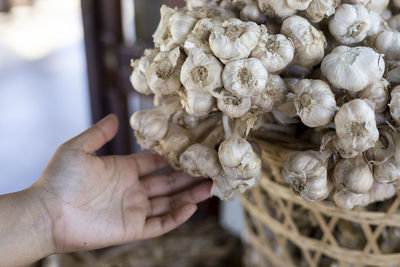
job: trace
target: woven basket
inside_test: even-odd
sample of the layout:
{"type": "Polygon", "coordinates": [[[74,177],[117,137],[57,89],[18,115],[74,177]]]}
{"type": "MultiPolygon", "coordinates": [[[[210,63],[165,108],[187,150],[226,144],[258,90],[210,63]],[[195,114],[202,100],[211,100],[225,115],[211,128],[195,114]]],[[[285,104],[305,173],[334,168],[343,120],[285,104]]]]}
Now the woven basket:
{"type": "Polygon", "coordinates": [[[246,230],[250,246],[264,259],[257,265],[266,266],[384,266],[400,266],[400,192],[394,198],[378,204],[373,204],[364,209],[346,210],[337,207],[329,200],[316,203],[307,202],[293,192],[282,180],[281,172],[286,156],[291,150],[282,146],[261,141],[257,141],[262,151],[263,167],[265,171],[259,186],[240,197],[245,212],[246,230]]]}

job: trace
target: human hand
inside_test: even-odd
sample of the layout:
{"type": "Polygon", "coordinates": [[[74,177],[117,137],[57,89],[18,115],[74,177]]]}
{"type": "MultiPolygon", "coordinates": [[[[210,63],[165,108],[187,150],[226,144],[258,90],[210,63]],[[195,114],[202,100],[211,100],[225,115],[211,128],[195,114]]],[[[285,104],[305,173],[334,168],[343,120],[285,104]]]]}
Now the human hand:
{"type": "Polygon", "coordinates": [[[37,183],[29,189],[39,200],[45,212],[50,218],[53,244],[55,252],[63,252],[94,249],[126,243],[131,241],[159,236],[172,230],[190,218],[196,210],[196,204],[210,197],[211,182],[204,179],[194,178],[179,172],[171,172],[167,174],[151,174],[167,167],[165,161],[156,154],[140,154],[125,156],[111,156],[99,157],[92,154],[114,137],[118,128],[118,120],[114,115],[110,115],[80,135],[62,145],[57,151],[37,183]]]}

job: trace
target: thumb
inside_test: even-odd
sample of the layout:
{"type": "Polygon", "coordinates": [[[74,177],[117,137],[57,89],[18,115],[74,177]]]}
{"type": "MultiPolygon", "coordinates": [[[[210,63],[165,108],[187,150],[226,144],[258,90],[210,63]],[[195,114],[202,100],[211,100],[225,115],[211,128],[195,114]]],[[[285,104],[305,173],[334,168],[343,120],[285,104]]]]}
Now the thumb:
{"type": "Polygon", "coordinates": [[[108,142],[116,135],[118,128],[118,119],[115,114],[110,114],[79,135],[65,143],[64,146],[70,149],[74,149],[83,151],[88,153],[92,153],[99,149],[108,142]]]}

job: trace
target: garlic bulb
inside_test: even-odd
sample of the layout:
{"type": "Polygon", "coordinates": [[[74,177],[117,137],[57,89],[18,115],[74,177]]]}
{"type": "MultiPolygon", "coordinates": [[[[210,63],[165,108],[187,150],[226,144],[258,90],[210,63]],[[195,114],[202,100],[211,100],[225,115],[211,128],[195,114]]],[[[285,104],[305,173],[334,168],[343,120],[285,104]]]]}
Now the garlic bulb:
{"type": "Polygon", "coordinates": [[[392,84],[396,85],[400,84],[400,61],[388,61],[388,70],[386,75],[386,79],[392,84]]]}
{"type": "Polygon", "coordinates": [[[333,198],[336,205],[339,207],[349,210],[354,209],[352,208],[360,206],[362,207],[366,206],[370,203],[370,199],[369,194],[356,194],[346,190],[347,189],[342,189],[334,194],[333,198]]]}
{"type": "Polygon", "coordinates": [[[178,47],[171,51],[160,52],[154,59],[150,66],[146,71],[146,75],[149,86],[155,94],[167,95],[179,90],[181,86],[180,77],[181,66],[182,66],[184,60],[183,55],[180,51],[179,47],[178,47]]]}
{"type": "Polygon", "coordinates": [[[400,34],[398,31],[390,30],[385,30],[381,32],[375,37],[375,39],[373,45],[376,50],[381,53],[385,54],[388,59],[391,60],[400,60],[400,34]]]}
{"type": "Polygon", "coordinates": [[[255,58],[261,61],[263,65],[268,72],[278,72],[282,70],[287,67],[294,57],[294,53],[295,49],[293,42],[284,35],[282,34],[268,35],[266,26],[261,25],[261,34],[260,39],[257,45],[251,54],[251,57],[255,58]]]}
{"type": "Polygon", "coordinates": [[[389,0],[347,0],[343,2],[355,5],[361,5],[365,7],[370,10],[374,11],[380,14],[381,13],[386,9],[389,3],[389,0]]]}
{"type": "Polygon", "coordinates": [[[362,91],[361,92],[359,98],[367,100],[375,104],[375,112],[378,113],[384,112],[386,110],[390,97],[388,90],[390,86],[389,82],[385,79],[382,78],[371,83],[367,88],[362,91]]]}
{"type": "Polygon", "coordinates": [[[288,7],[292,9],[299,10],[303,10],[307,9],[310,4],[313,1],[311,0],[286,0],[288,7]]]}
{"type": "Polygon", "coordinates": [[[252,22],[243,22],[238,19],[231,19],[226,21],[220,26],[214,28],[209,38],[209,42],[211,49],[216,56],[225,64],[233,60],[237,60],[247,58],[255,47],[257,45],[260,33],[260,28],[256,23],[252,22]]]}
{"type": "Polygon", "coordinates": [[[216,5],[218,1],[219,0],[185,0],[186,3],[189,10],[193,10],[197,8],[200,8],[205,6],[216,5]]]}
{"type": "Polygon", "coordinates": [[[334,14],[336,9],[339,5],[340,4],[340,0],[313,0],[305,11],[306,14],[310,21],[314,23],[317,23],[321,21],[325,18],[327,18],[334,14]]]}
{"type": "Polygon", "coordinates": [[[285,78],[283,79],[286,84],[287,87],[290,92],[294,92],[294,89],[297,84],[301,79],[297,78],[285,78]]]}
{"type": "Polygon", "coordinates": [[[214,95],[217,99],[217,105],[218,109],[228,116],[234,118],[238,118],[242,116],[250,110],[251,106],[251,98],[249,97],[245,97],[241,98],[233,95],[224,89],[220,89],[222,90],[218,96],[214,95]]]}
{"type": "Polygon", "coordinates": [[[298,114],[301,120],[306,126],[311,127],[318,127],[326,125],[331,122],[335,114],[336,110],[336,104],[335,97],[327,83],[321,80],[315,80],[303,79],[297,83],[294,89],[296,96],[294,100],[294,104],[296,108],[298,114]]]}
{"type": "Polygon", "coordinates": [[[334,120],[337,135],[345,151],[350,152],[364,152],[370,148],[374,147],[379,137],[379,133],[376,124],[374,111],[366,101],[359,99],[355,99],[343,105],[337,113],[334,120]]]}
{"type": "Polygon", "coordinates": [[[395,16],[391,17],[388,21],[389,26],[394,30],[399,31],[400,29],[400,14],[396,14],[395,16]]]}
{"type": "Polygon", "coordinates": [[[264,92],[268,81],[269,75],[267,71],[259,60],[255,58],[249,58],[245,59],[232,61],[225,65],[225,67],[222,73],[222,79],[225,89],[234,95],[240,97],[248,97],[260,94],[264,92]]]}
{"type": "Polygon", "coordinates": [[[396,195],[396,189],[394,185],[392,184],[388,184],[374,183],[370,191],[369,192],[370,203],[378,202],[379,201],[383,201],[387,199],[391,198],[396,195]]]}
{"type": "Polygon", "coordinates": [[[182,83],[187,90],[196,90],[200,92],[206,93],[222,86],[221,74],[223,70],[223,66],[221,62],[215,57],[209,54],[205,54],[204,52],[199,49],[195,49],[188,57],[182,66],[180,75],[180,79],[182,83]]]}
{"type": "Polygon", "coordinates": [[[400,168],[396,161],[394,157],[392,157],[386,161],[374,166],[374,178],[377,182],[387,184],[398,183],[400,180],[400,168]]]}
{"type": "Polygon", "coordinates": [[[158,107],[168,105],[175,102],[179,103],[180,101],[180,96],[176,93],[168,95],[154,95],[153,102],[154,107],[158,107]]]}
{"type": "Polygon", "coordinates": [[[186,54],[190,55],[194,50],[199,49],[206,53],[212,53],[211,49],[209,45],[209,37],[211,33],[212,29],[222,24],[223,20],[219,18],[203,18],[196,23],[192,32],[188,35],[186,40],[184,44],[184,49],[186,54]]]}
{"type": "Polygon", "coordinates": [[[374,81],[382,78],[385,70],[385,62],[382,55],[367,47],[354,47],[340,46],[337,47],[323,59],[321,66],[321,71],[322,73],[334,87],[347,90],[351,92],[357,92],[363,90],[374,81]]]}
{"type": "Polygon", "coordinates": [[[297,12],[295,9],[289,8],[286,1],[284,0],[257,0],[258,6],[262,12],[268,16],[269,17],[274,17],[285,18],[289,16],[293,15],[297,12]]]}
{"type": "Polygon", "coordinates": [[[369,11],[365,7],[360,5],[356,5],[342,4],[336,10],[334,16],[330,19],[329,24],[329,28],[330,32],[340,43],[345,44],[353,44],[358,43],[364,40],[367,36],[371,26],[369,11]]]}
{"type": "Polygon", "coordinates": [[[282,173],[284,180],[291,185],[293,189],[303,197],[306,201],[317,201],[325,199],[329,193],[326,158],[324,157],[322,153],[314,151],[305,151],[303,152],[293,152],[289,153],[285,161],[282,173]]]}
{"type": "Polygon", "coordinates": [[[379,138],[374,147],[368,150],[366,154],[371,164],[379,165],[388,160],[395,155],[396,148],[396,144],[398,135],[390,126],[384,125],[380,130],[380,134],[379,138]]]}
{"type": "Polygon", "coordinates": [[[387,23],[381,16],[381,15],[376,12],[372,11],[369,11],[370,20],[371,22],[371,26],[368,32],[368,36],[371,37],[369,41],[369,42],[373,41],[373,38],[379,33],[384,30],[388,30],[389,28],[388,24],[387,23]]]}
{"type": "Polygon", "coordinates": [[[397,86],[392,90],[391,95],[391,100],[389,104],[390,109],[390,113],[393,120],[398,124],[400,124],[400,86],[397,86]]]}
{"type": "Polygon", "coordinates": [[[181,154],[180,159],[180,164],[184,171],[188,173],[192,176],[200,176],[213,178],[218,176],[222,174],[222,167],[220,163],[219,164],[218,154],[215,147],[218,143],[222,142],[224,138],[224,134],[223,127],[219,125],[200,143],[193,144],[186,149],[184,153],[181,154]]]}
{"type": "Polygon", "coordinates": [[[270,78],[267,84],[266,89],[262,94],[251,97],[252,106],[259,110],[263,112],[270,112],[277,107],[284,103],[286,99],[287,89],[286,85],[282,78],[278,75],[270,75],[270,78]]]}
{"type": "Polygon", "coordinates": [[[306,67],[312,67],[320,63],[324,56],[324,52],[327,44],[324,34],[311,25],[307,20],[299,16],[291,16],[283,21],[281,31],[281,33],[285,35],[294,42],[295,50],[295,54],[293,64],[297,64],[306,67]]]}
{"type": "Polygon", "coordinates": [[[144,56],[137,60],[133,61],[131,65],[134,69],[130,77],[130,80],[132,85],[136,91],[142,94],[148,95],[153,93],[148,85],[148,83],[145,74],[147,69],[148,69],[155,57],[158,53],[159,51],[156,49],[146,49],[144,52],[144,56]]]}
{"type": "Polygon", "coordinates": [[[185,110],[181,109],[182,110],[178,110],[176,113],[175,112],[171,118],[171,122],[174,124],[178,124],[182,126],[187,129],[193,129],[197,126],[208,117],[208,115],[197,117],[199,116],[193,116],[188,114],[185,110]]]}
{"type": "Polygon", "coordinates": [[[190,90],[182,90],[181,95],[181,103],[187,113],[190,115],[198,117],[204,116],[211,112],[215,105],[215,100],[212,95],[211,96],[208,92],[206,93],[190,90]]]}
{"type": "Polygon", "coordinates": [[[162,5],[160,11],[160,17],[161,15],[160,21],[156,30],[154,34],[153,35],[153,41],[155,45],[156,48],[158,48],[163,51],[167,51],[169,50],[168,43],[170,41],[171,37],[169,30],[169,26],[171,18],[175,14],[175,10],[165,5],[162,5]]]}
{"type": "Polygon", "coordinates": [[[241,9],[240,14],[240,19],[243,21],[253,21],[259,24],[265,23],[267,19],[267,17],[263,14],[261,12],[257,4],[253,3],[249,4],[248,4],[243,8],[241,9]]]}
{"type": "Polygon", "coordinates": [[[233,6],[240,10],[242,9],[246,6],[253,3],[253,0],[230,0],[230,1],[232,5],[233,6]]]}
{"type": "Polygon", "coordinates": [[[371,188],[374,182],[374,178],[369,166],[362,154],[353,159],[343,159],[338,162],[335,167],[334,171],[333,176],[335,183],[345,188],[351,192],[357,194],[367,193],[371,188]]]}

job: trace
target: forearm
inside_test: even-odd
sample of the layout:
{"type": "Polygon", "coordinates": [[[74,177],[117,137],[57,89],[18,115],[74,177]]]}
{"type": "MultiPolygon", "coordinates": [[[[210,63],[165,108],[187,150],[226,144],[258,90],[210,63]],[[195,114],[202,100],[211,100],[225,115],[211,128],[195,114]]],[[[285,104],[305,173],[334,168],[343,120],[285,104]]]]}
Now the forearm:
{"type": "Polygon", "coordinates": [[[0,266],[23,266],[34,262],[52,253],[53,249],[52,230],[50,218],[36,196],[34,190],[30,189],[16,193],[0,196],[0,266]]]}

